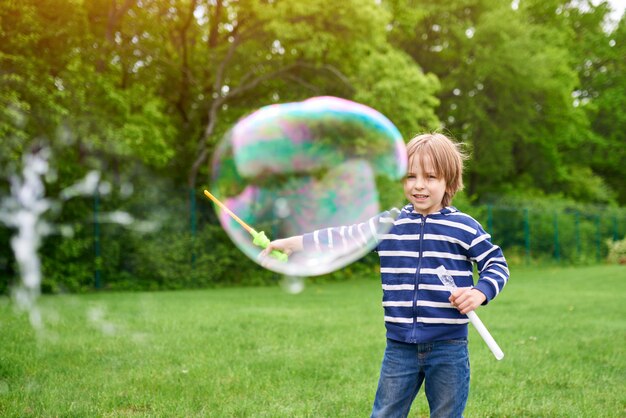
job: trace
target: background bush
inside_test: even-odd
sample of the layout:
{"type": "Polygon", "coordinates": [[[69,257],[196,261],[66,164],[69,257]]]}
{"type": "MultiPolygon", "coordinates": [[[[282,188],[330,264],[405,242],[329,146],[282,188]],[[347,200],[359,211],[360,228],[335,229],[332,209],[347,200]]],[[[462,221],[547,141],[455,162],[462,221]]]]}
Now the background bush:
{"type": "MultiPolygon", "coordinates": [[[[123,199],[116,195],[100,196],[96,215],[93,197],[84,197],[66,203],[54,223],[56,232],[44,238],[41,253],[44,279],[41,287],[45,293],[84,292],[97,289],[116,290],[154,290],[263,285],[279,281],[281,276],[262,268],[236,248],[217,220],[211,203],[202,196],[163,186],[167,193],[138,193],[123,199]],[[125,213],[134,220],[126,225],[109,221],[112,213],[125,213]],[[72,229],[72,235],[61,234],[61,224],[72,229]],[[96,257],[95,243],[99,245],[100,258],[96,257]],[[100,219],[96,229],[95,219],[100,219]],[[191,195],[196,201],[190,202],[191,195]]],[[[572,264],[592,264],[609,260],[617,263],[623,256],[623,238],[626,234],[626,210],[616,207],[585,206],[562,199],[549,198],[525,199],[509,198],[488,204],[472,203],[461,193],[453,204],[475,217],[492,236],[492,240],[503,249],[509,263],[514,265],[555,263],[572,264]]],[[[314,280],[344,280],[374,271],[378,266],[377,255],[371,254],[337,272],[319,277],[314,280]]],[[[15,278],[15,267],[9,243],[10,229],[0,228],[2,292],[7,293],[8,284],[15,278]]]]}

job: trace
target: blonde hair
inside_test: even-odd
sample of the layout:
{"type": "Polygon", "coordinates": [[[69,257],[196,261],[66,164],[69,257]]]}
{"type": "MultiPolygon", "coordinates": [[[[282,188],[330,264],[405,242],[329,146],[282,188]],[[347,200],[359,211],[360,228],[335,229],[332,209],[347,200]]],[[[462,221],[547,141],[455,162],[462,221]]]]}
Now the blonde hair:
{"type": "Polygon", "coordinates": [[[410,166],[413,159],[417,156],[420,160],[421,166],[424,167],[424,161],[425,157],[430,158],[433,168],[438,176],[443,176],[446,182],[446,191],[442,200],[442,207],[450,206],[453,197],[459,191],[463,189],[463,162],[467,157],[460,148],[461,144],[454,142],[444,134],[438,133],[428,133],[419,135],[410,140],[407,145],[407,152],[410,166]]]}

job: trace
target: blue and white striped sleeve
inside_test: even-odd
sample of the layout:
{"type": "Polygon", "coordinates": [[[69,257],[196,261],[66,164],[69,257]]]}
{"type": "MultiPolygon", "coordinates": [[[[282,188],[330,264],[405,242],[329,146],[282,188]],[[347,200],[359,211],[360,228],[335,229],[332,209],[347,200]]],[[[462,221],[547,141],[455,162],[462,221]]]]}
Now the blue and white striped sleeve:
{"type": "Polygon", "coordinates": [[[377,246],[380,236],[390,229],[399,212],[395,209],[379,214],[363,222],[347,226],[340,226],[320,229],[303,235],[303,250],[325,251],[359,249],[365,248],[373,243],[377,246]]]}
{"type": "Polygon", "coordinates": [[[471,260],[476,263],[479,274],[479,279],[474,287],[486,295],[485,305],[499,294],[507,283],[510,275],[508,266],[506,260],[500,247],[491,242],[491,236],[481,228],[478,228],[477,234],[471,243],[469,250],[471,260]]]}

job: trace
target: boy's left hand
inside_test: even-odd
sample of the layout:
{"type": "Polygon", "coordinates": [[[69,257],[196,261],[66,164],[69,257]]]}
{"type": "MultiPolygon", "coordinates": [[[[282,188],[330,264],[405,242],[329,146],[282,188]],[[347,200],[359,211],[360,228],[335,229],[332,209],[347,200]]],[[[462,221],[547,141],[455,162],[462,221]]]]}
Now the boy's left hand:
{"type": "Polygon", "coordinates": [[[459,288],[453,292],[450,297],[449,300],[453,306],[459,310],[461,314],[465,314],[476,309],[486,300],[486,296],[482,292],[477,289],[473,288],[459,288]]]}

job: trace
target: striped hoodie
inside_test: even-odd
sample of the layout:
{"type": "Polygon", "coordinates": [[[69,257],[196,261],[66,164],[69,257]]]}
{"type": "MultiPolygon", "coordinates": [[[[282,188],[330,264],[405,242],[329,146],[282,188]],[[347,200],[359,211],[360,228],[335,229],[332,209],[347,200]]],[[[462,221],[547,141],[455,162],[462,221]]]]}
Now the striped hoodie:
{"type": "Polygon", "coordinates": [[[485,305],[498,295],[508,281],[509,270],[501,249],[490,242],[490,237],[476,220],[452,207],[447,207],[438,212],[424,216],[413,210],[410,203],[400,210],[386,212],[364,223],[347,227],[328,228],[303,235],[304,250],[327,250],[351,239],[365,242],[368,236],[375,236],[377,243],[376,250],[379,256],[383,295],[384,317],[388,338],[408,343],[421,343],[467,337],[467,316],[459,313],[448,301],[450,293],[441,283],[434,269],[442,265],[454,279],[458,287],[475,287],[486,295],[485,305]],[[479,277],[475,285],[473,278],[473,264],[476,264],[479,277]]]}

